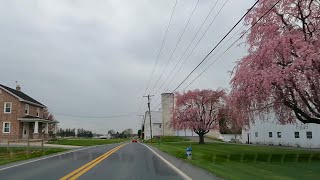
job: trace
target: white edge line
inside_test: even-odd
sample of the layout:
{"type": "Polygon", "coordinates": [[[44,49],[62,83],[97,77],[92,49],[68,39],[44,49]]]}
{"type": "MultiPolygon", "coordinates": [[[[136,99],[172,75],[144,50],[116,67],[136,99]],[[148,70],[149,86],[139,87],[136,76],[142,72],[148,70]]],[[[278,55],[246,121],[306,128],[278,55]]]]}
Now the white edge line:
{"type": "Polygon", "coordinates": [[[74,150],[69,151],[56,154],[52,155],[51,155],[37,159],[32,160],[22,163],[6,167],[5,167],[1,169],[0,170],[1,171],[15,167],[31,163],[38,161],[44,160],[47,159],[58,156],[66,154],[71,153],[78,151],[87,149],[92,148],[98,147],[102,145],[97,145],[99,146],[93,146],[82,148],[81,148],[74,150]]]}
{"type": "Polygon", "coordinates": [[[192,178],[191,178],[183,172],[168,161],[164,158],[161,156],[156,152],[148,146],[144,144],[142,144],[146,147],[156,155],[170,167],[185,179],[188,180],[192,180],[192,178]]]}

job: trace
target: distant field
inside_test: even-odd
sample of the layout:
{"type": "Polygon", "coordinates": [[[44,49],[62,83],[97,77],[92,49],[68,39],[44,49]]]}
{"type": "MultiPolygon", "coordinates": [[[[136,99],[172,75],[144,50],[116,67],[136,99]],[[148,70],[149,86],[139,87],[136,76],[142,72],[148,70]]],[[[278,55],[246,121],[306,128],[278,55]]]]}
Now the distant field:
{"type": "Polygon", "coordinates": [[[65,151],[68,149],[49,148],[44,148],[44,149],[43,153],[40,148],[30,148],[29,154],[28,155],[25,147],[10,147],[9,152],[8,152],[6,147],[0,147],[0,165],[23,160],[34,158],[60,152],[65,151]]]}
{"type": "Polygon", "coordinates": [[[185,154],[185,149],[191,144],[188,142],[178,142],[176,143],[155,143],[152,145],[163,151],[176,157],[181,158],[194,165],[207,170],[218,176],[228,179],[306,179],[320,179],[320,152],[310,151],[296,150],[285,148],[261,146],[251,146],[220,143],[208,143],[204,145],[200,145],[196,143],[192,143],[193,155],[192,160],[187,160],[185,154]]]}
{"type": "Polygon", "coordinates": [[[129,139],[60,139],[58,140],[50,141],[47,143],[52,144],[66,145],[83,146],[87,146],[102,145],[107,144],[118,143],[122,142],[129,141],[129,139]]]}

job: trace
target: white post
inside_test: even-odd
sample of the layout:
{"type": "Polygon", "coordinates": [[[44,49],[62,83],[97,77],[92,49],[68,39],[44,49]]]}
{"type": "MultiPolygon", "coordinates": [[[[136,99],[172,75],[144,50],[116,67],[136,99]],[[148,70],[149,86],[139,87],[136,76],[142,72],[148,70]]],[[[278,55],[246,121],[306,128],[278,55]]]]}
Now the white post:
{"type": "Polygon", "coordinates": [[[57,124],[55,122],[54,126],[54,130],[53,134],[56,134],[57,132],[57,124]]]}
{"type": "Polygon", "coordinates": [[[45,128],[45,134],[48,134],[49,132],[49,127],[48,123],[46,123],[45,128]]]}
{"type": "Polygon", "coordinates": [[[34,133],[34,134],[38,134],[39,125],[37,120],[36,122],[35,120],[34,133]]]}

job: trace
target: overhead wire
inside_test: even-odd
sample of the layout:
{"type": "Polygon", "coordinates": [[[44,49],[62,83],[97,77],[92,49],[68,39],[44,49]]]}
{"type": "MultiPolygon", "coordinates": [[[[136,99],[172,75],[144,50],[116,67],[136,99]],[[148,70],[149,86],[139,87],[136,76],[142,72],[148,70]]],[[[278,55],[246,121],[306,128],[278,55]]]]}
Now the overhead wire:
{"type": "MultiPolygon", "coordinates": [[[[177,76],[177,75],[181,70],[183,66],[189,58],[196,48],[208,31],[209,29],[215,21],[225,6],[226,4],[229,0],[226,0],[221,7],[210,23],[208,27],[207,27],[202,35],[198,40],[197,42],[188,55],[179,68],[178,71],[175,72],[174,76],[172,76],[172,78],[169,82],[164,89],[167,89],[171,83],[177,76]]],[[[179,61],[177,62],[180,62],[196,37],[200,31],[205,22],[206,21],[204,21],[201,27],[193,38],[189,45],[179,60],[179,61]]],[[[169,75],[168,75],[166,80],[164,81],[167,81],[170,76],[171,75],[173,71],[171,71],[169,75]]],[[[207,19],[213,10],[212,8],[211,10],[206,19],[207,19]]],[[[155,101],[155,102],[159,100],[160,98],[160,96],[158,96],[158,97],[155,101]]],[[[178,63],[177,63],[175,67],[174,66],[174,70],[178,64],[178,63]]],[[[216,5],[216,3],[213,7],[213,9],[216,5]]],[[[160,87],[157,92],[159,91],[161,87],[160,87]]]]}
{"type": "MultiPolygon", "coordinates": [[[[156,58],[156,60],[152,71],[151,72],[147,85],[143,94],[144,96],[147,91],[150,85],[151,80],[154,74],[154,72],[158,63],[159,59],[161,53],[167,36],[169,28],[171,24],[172,19],[176,9],[177,4],[177,0],[176,0],[172,11],[170,17],[165,33],[164,37],[161,44],[159,52],[156,58]]],[[[139,113],[141,109],[143,104],[143,99],[142,99],[139,106],[138,111],[139,113]]]]}
{"type": "Polygon", "coordinates": [[[237,42],[243,38],[245,34],[249,32],[259,21],[271,11],[272,11],[272,9],[282,0],[279,0],[266,12],[249,28],[235,41],[219,56],[208,66],[195,78],[186,86],[184,90],[185,90],[195,81],[206,71],[216,62],[228,51],[230,50],[232,46],[234,46],[237,42]]]}
{"type": "Polygon", "coordinates": [[[183,35],[184,35],[189,24],[191,19],[192,19],[193,16],[195,11],[197,8],[200,0],[197,0],[197,1],[190,15],[189,16],[188,20],[176,44],[175,47],[168,60],[166,63],[166,64],[155,84],[150,93],[152,94],[152,93],[156,88],[163,75],[171,61],[173,56],[176,51],[176,50],[182,39],[183,35]]]}
{"type": "Polygon", "coordinates": [[[257,0],[251,8],[241,17],[238,21],[227,33],[214,47],[201,61],[187,76],[175,89],[174,91],[176,91],[194,72],[203,62],[205,62],[212,52],[224,41],[227,37],[236,27],[245,17],[253,8],[260,0],[257,0]]]}
{"type": "MultiPolygon", "coordinates": [[[[201,61],[184,79],[171,93],[175,92],[194,72],[206,59],[207,61],[207,59],[214,50],[224,41],[227,37],[236,27],[245,17],[256,5],[257,4],[261,1],[259,0],[257,0],[250,8],[237,22],[227,33],[213,48],[201,61]]],[[[161,103],[157,105],[153,110],[160,106],[161,104],[161,103]]]]}
{"type": "Polygon", "coordinates": [[[124,114],[120,115],[116,115],[102,116],[93,116],[79,115],[63,114],[58,113],[54,113],[55,116],[73,117],[76,118],[85,118],[100,119],[115,118],[124,117],[137,116],[137,114],[135,113],[124,114]]]}
{"type": "Polygon", "coordinates": [[[173,16],[174,13],[176,8],[177,2],[177,0],[175,2],[175,4],[173,10],[171,14],[169,22],[165,32],[165,35],[162,42],[159,52],[156,59],[155,64],[154,66],[151,74],[147,85],[146,88],[145,93],[149,87],[151,80],[155,70],[158,63],[159,59],[161,53],[166,39],[169,28],[170,27],[173,16]]]}
{"type": "MultiPolygon", "coordinates": [[[[241,27],[239,30],[232,35],[233,36],[231,37],[226,41],[228,42],[226,42],[218,49],[216,53],[212,54],[212,55],[209,59],[209,60],[215,56],[229,41],[231,41],[232,38],[234,38],[234,36],[238,34],[241,29],[241,27]]],[[[198,75],[194,80],[193,78],[193,81],[188,84],[183,90],[184,91],[198,78],[208,69],[206,67],[206,70],[205,70],[198,75]]],[[[226,51],[223,53],[222,54],[226,53],[226,51]]],[[[233,43],[233,44],[234,45],[236,42],[233,43]]],[[[221,54],[220,56],[217,58],[220,58],[221,54]]],[[[240,37],[239,41],[241,39],[240,37]]],[[[211,66],[211,65],[212,64],[208,65],[211,66]]],[[[204,63],[203,65],[205,65],[204,63]]]]}
{"type": "Polygon", "coordinates": [[[189,48],[192,44],[201,30],[207,20],[208,19],[215,8],[219,0],[216,0],[216,1],[209,12],[206,17],[202,23],[199,27],[196,33],[193,37],[193,38],[188,45],[184,52],[183,52],[181,57],[177,62],[173,68],[167,76],[166,78],[155,93],[153,94],[157,94],[161,89],[167,81],[172,74],[175,69],[176,69],[178,65],[181,61],[188,50],[189,48]]]}
{"type": "MultiPolygon", "coordinates": [[[[185,64],[194,51],[201,41],[208,31],[209,29],[215,21],[225,6],[226,4],[229,0],[226,0],[219,10],[215,17],[214,18],[206,29],[205,31],[195,45],[188,55],[179,68],[172,77],[171,79],[164,89],[167,89],[172,82],[177,76],[179,72],[180,72],[182,68],[185,64]]],[[[180,58],[183,58],[184,54],[183,56],[180,58]]]]}

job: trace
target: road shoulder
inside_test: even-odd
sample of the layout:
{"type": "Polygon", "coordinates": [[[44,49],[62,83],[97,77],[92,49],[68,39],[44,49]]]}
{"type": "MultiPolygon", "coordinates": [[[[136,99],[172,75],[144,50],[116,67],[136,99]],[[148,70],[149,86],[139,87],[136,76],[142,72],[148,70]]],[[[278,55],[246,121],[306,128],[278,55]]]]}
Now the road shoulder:
{"type": "MultiPolygon", "coordinates": [[[[55,148],[72,149],[77,149],[85,146],[64,145],[54,144],[49,144],[45,143],[42,145],[46,148],[55,148]]],[[[19,142],[17,143],[10,143],[10,147],[27,147],[28,145],[28,143],[24,142],[19,142]]],[[[30,145],[30,147],[42,147],[41,142],[31,142],[30,145]]],[[[7,143],[0,143],[0,147],[6,147],[8,146],[7,143]]]]}
{"type": "MultiPolygon", "coordinates": [[[[57,153],[46,155],[34,158],[32,158],[24,160],[13,162],[6,164],[0,165],[0,171],[15,167],[27,164],[32,163],[43,160],[59,156],[80,151],[87,149],[102,146],[100,145],[98,146],[81,147],[77,148],[69,149],[65,151],[57,153]]],[[[22,147],[24,146],[19,146],[22,147]]],[[[19,147],[18,145],[17,147],[19,147]]]]}
{"type": "Polygon", "coordinates": [[[205,180],[222,179],[206,171],[184,161],[166,153],[165,153],[153,146],[148,144],[149,145],[145,144],[173,165],[177,168],[184,172],[184,173],[190,177],[195,180],[199,179],[200,180],[205,180]]]}

